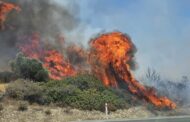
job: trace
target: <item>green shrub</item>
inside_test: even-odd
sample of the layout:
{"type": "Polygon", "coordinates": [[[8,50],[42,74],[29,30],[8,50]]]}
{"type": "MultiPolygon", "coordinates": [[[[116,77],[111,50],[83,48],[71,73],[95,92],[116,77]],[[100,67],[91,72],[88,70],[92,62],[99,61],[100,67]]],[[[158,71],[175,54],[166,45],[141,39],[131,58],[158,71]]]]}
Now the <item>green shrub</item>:
{"type": "Polygon", "coordinates": [[[2,103],[0,103],[0,111],[3,111],[4,108],[2,103]]]}
{"type": "Polygon", "coordinates": [[[105,102],[106,104],[107,102],[109,106],[112,106],[112,108],[110,108],[110,111],[116,111],[114,110],[119,109],[126,108],[126,102],[122,99],[117,96],[108,90],[102,91],[104,92],[97,91],[97,90],[92,88],[92,89],[85,90],[83,91],[79,90],[73,95],[67,96],[66,100],[65,98],[65,103],[70,106],[76,108],[88,110],[97,110],[104,111],[105,102]]]}
{"type": "Polygon", "coordinates": [[[87,74],[82,74],[84,75],[73,76],[75,77],[69,77],[65,79],[64,80],[63,82],[67,84],[69,84],[73,85],[82,90],[90,89],[91,88],[95,88],[101,91],[102,90],[106,89],[105,88],[100,80],[99,80],[95,77],[91,75],[87,74]]]}
{"type": "Polygon", "coordinates": [[[0,82],[5,83],[10,83],[8,82],[13,81],[17,79],[18,77],[15,73],[6,71],[4,72],[0,72],[0,82]]]}
{"type": "Polygon", "coordinates": [[[137,98],[127,90],[123,89],[119,89],[109,88],[109,90],[115,94],[120,98],[124,99],[127,103],[128,104],[132,106],[133,105],[139,105],[139,103],[137,103],[141,100],[138,100],[140,99],[136,100],[133,98],[137,98]]]}
{"type": "Polygon", "coordinates": [[[31,59],[27,57],[26,58],[23,54],[19,53],[16,58],[16,59],[11,62],[11,67],[13,72],[19,76],[26,79],[30,79],[34,81],[47,81],[48,79],[48,71],[45,69],[44,68],[41,62],[35,59],[31,59]]]}
{"type": "Polygon", "coordinates": [[[5,95],[5,93],[0,92],[0,103],[2,101],[5,95]]]}
{"type": "Polygon", "coordinates": [[[45,91],[45,93],[47,97],[47,100],[50,104],[50,102],[52,103],[56,103],[61,106],[65,106],[65,102],[64,102],[67,96],[75,94],[78,89],[79,91],[79,89],[72,85],[68,85],[66,84],[62,81],[50,81],[46,83],[43,86],[43,87],[45,91]]]}
{"type": "Polygon", "coordinates": [[[46,90],[47,96],[49,101],[55,103],[59,103],[59,105],[65,106],[69,106],[75,108],[83,109],[88,110],[104,110],[104,106],[107,102],[111,111],[118,109],[126,108],[127,105],[126,100],[123,96],[119,96],[117,92],[112,89],[106,88],[103,86],[101,82],[92,76],[88,75],[81,75],[73,77],[67,78],[61,81],[50,81],[46,83],[44,83],[44,87],[46,90]]]}
{"type": "Polygon", "coordinates": [[[31,81],[22,79],[19,79],[14,82],[13,82],[7,87],[6,91],[6,95],[12,98],[14,98],[20,100],[27,100],[32,103],[35,102],[41,104],[45,104],[46,102],[45,96],[44,95],[44,91],[42,87],[37,83],[35,83],[31,81]]]}
{"type": "Polygon", "coordinates": [[[66,97],[75,93],[74,91],[78,90],[76,89],[72,86],[68,86],[64,87],[54,87],[47,90],[46,88],[46,95],[49,102],[55,102],[53,103],[58,102],[60,103],[64,101],[66,97]]]}
{"type": "Polygon", "coordinates": [[[14,98],[21,100],[26,100],[30,102],[34,102],[42,104],[46,104],[53,103],[62,106],[66,107],[70,107],[87,110],[97,110],[104,111],[105,103],[108,103],[108,107],[110,111],[114,111],[118,109],[123,109],[127,107],[128,106],[127,101],[129,100],[129,96],[126,97],[124,92],[104,87],[101,82],[92,76],[88,75],[81,75],[73,77],[64,79],[65,80],[57,81],[50,81],[46,83],[37,83],[26,80],[24,80],[20,79],[10,84],[7,89],[6,94],[11,97],[14,98]]]}
{"type": "Polygon", "coordinates": [[[14,82],[10,83],[6,90],[6,95],[12,98],[19,99],[23,99],[24,97],[24,92],[28,89],[26,88],[27,84],[26,81],[22,79],[19,79],[14,82]]]}
{"type": "Polygon", "coordinates": [[[24,111],[28,110],[28,102],[24,101],[23,101],[19,103],[18,110],[20,111],[24,111]]]}
{"type": "Polygon", "coordinates": [[[45,111],[46,116],[47,115],[51,115],[52,113],[50,109],[49,109],[45,111]]]}

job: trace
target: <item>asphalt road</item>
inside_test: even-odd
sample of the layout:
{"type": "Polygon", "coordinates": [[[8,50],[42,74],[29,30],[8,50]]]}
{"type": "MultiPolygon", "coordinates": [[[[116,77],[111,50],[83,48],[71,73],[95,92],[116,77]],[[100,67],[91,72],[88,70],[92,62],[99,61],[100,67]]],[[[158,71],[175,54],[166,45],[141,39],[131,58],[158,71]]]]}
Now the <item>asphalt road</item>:
{"type": "Polygon", "coordinates": [[[91,120],[87,121],[89,120],[83,121],[80,122],[190,122],[190,116],[176,116],[174,117],[159,117],[155,118],[143,119],[132,119],[128,120],[130,119],[125,119],[111,120],[97,120],[89,121],[91,120]]]}

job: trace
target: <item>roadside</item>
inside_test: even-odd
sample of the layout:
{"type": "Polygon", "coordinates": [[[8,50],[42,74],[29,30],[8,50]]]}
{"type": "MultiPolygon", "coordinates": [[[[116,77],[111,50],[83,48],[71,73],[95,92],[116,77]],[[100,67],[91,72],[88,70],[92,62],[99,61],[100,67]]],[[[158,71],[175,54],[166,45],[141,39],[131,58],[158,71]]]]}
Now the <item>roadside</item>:
{"type": "MultiPolygon", "coordinates": [[[[31,122],[66,122],[71,121],[90,120],[99,120],[106,119],[105,113],[98,111],[87,111],[75,109],[68,108],[64,108],[53,106],[40,106],[36,104],[30,105],[27,106],[27,110],[23,111],[19,111],[18,108],[20,106],[20,102],[22,101],[18,101],[6,100],[6,102],[1,103],[3,107],[3,109],[4,110],[0,111],[0,121],[5,122],[31,122]]],[[[123,118],[145,118],[152,117],[156,116],[149,111],[145,109],[147,108],[140,106],[136,106],[138,107],[133,107],[128,109],[122,110],[118,110],[109,114],[108,118],[110,119],[123,118]]]]}

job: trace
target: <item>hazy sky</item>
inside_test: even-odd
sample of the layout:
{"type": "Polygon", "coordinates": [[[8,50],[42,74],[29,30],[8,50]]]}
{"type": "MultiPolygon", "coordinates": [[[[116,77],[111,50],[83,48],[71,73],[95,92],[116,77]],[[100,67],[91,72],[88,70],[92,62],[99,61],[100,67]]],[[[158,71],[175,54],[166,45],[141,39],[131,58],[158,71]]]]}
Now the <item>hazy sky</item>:
{"type": "Polygon", "coordinates": [[[157,70],[163,76],[168,78],[179,79],[181,76],[186,75],[190,77],[190,12],[190,0],[69,0],[65,1],[61,0],[56,0],[60,2],[70,3],[66,6],[77,7],[76,15],[86,27],[83,31],[83,33],[88,39],[93,34],[103,30],[109,31],[118,30],[129,34],[131,37],[138,50],[136,57],[137,62],[140,67],[134,72],[140,77],[149,66],[157,70]]]}

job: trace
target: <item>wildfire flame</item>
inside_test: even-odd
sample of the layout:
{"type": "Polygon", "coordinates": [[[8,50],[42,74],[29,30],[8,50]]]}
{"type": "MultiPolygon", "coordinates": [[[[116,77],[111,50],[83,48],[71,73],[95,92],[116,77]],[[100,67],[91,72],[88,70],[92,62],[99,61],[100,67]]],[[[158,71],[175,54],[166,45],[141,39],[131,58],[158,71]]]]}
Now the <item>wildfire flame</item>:
{"type": "Polygon", "coordinates": [[[18,6],[11,3],[0,1],[0,29],[4,29],[4,24],[6,20],[8,14],[13,10],[15,10],[19,12],[21,10],[18,6]]]}
{"type": "MultiPolygon", "coordinates": [[[[117,88],[121,87],[126,88],[133,94],[150,102],[156,106],[164,108],[165,107],[173,109],[176,108],[176,104],[169,99],[165,97],[158,97],[155,91],[140,84],[134,77],[130,71],[132,67],[130,63],[133,62],[134,56],[136,49],[134,45],[130,39],[127,35],[120,32],[113,32],[111,33],[103,34],[96,38],[91,40],[90,43],[91,48],[88,52],[79,47],[75,45],[65,48],[67,53],[69,54],[66,59],[63,54],[58,51],[54,49],[49,49],[45,48],[42,42],[39,34],[35,33],[30,37],[25,38],[26,43],[19,45],[20,50],[27,56],[31,58],[37,59],[43,62],[43,66],[48,69],[50,78],[52,79],[59,80],[66,76],[71,76],[75,75],[80,72],[82,68],[86,67],[89,62],[91,67],[91,71],[101,80],[102,80],[105,86],[109,87],[109,86],[117,88]],[[77,70],[72,66],[70,62],[73,64],[78,66],[77,70]],[[87,60],[88,54],[89,55],[88,62],[87,60]]],[[[4,24],[6,20],[8,14],[13,10],[20,11],[20,8],[16,5],[9,3],[0,1],[0,29],[4,29],[4,24]]],[[[60,38],[59,42],[64,42],[64,38],[60,38]]]]}
{"type": "Polygon", "coordinates": [[[72,76],[76,74],[76,72],[71,64],[66,60],[65,59],[62,55],[62,54],[55,50],[48,50],[50,51],[46,51],[44,61],[43,60],[44,64],[44,65],[50,72],[50,78],[58,80],[59,80],[63,79],[61,78],[67,76],[72,76]]]}
{"type": "Polygon", "coordinates": [[[20,50],[27,56],[31,58],[37,59],[43,62],[43,66],[48,69],[48,70],[50,73],[49,75],[51,79],[57,80],[61,80],[63,77],[68,76],[72,76],[76,74],[76,72],[72,65],[69,63],[59,51],[52,49],[47,49],[43,48],[42,44],[39,42],[41,42],[40,35],[36,33],[32,35],[33,36],[25,40],[30,40],[25,44],[23,44],[19,45],[20,50]]]}
{"type": "Polygon", "coordinates": [[[136,80],[135,79],[130,71],[130,66],[128,62],[129,62],[134,59],[133,58],[133,54],[136,50],[134,44],[133,44],[128,36],[119,32],[114,32],[110,33],[104,34],[95,39],[91,40],[90,44],[91,48],[90,52],[89,61],[90,62],[92,71],[98,76],[98,78],[102,80],[105,85],[105,86],[120,87],[126,86],[131,93],[136,95],[141,98],[143,98],[158,107],[165,107],[173,109],[176,107],[176,104],[167,98],[165,97],[158,97],[154,91],[147,88],[142,85],[136,80]],[[122,85],[121,82],[125,82],[122,85]]]}

